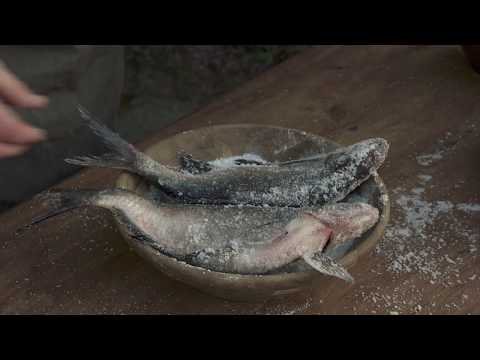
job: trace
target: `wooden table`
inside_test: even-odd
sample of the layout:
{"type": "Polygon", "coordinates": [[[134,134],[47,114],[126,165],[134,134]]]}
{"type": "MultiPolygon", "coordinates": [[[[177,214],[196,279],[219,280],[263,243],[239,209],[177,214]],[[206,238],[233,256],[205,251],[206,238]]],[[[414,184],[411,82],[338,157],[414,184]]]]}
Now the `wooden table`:
{"type": "MultiPolygon", "coordinates": [[[[106,211],[92,209],[80,210],[74,215],[58,217],[29,232],[15,236],[15,230],[40,211],[37,201],[23,203],[0,217],[0,313],[148,313],[313,314],[480,313],[480,263],[478,256],[480,225],[480,138],[480,76],[473,72],[458,47],[398,46],[322,46],[308,50],[258,77],[199,111],[183,119],[143,143],[142,147],[181,131],[212,124],[255,123],[297,128],[324,136],[345,144],[371,137],[385,137],[391,144],[389,159],[380,172],[390,191],[392,202],[391,223],[377,249],[357,263],[351,270],[357,281],[353,286],[326,277],[313,286],[311,294],[254,304],[229,302],[207,296],[164,276],[127,248],[106,211]]],[[[102,169],[89,169],[63,183],[61,187],[109,187],[119,172],[102,169]]]]}

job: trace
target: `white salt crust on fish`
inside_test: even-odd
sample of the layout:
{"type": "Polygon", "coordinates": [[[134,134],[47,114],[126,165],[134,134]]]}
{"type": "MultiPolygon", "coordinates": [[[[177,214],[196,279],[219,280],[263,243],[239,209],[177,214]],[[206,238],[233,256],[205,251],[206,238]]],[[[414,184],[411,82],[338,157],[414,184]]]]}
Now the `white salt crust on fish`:
{"type": "MultiPolygon", "coordinates": [[[[133,238],[164,253],[194,265],[221,272],[244,274],[262,274],[281,267],[300,258],[305,258],[308,264],[318,263],[317,270],[324,266],[327,270],[329,260],[323,265],[321,252],[327,244],[333,246],[357,237],[372,227],[378,220],[378,210],[368,204],[358,203],[344,203],[327,206],[319,209],[280,208],[245,206],[216,206],[160,204],[126,190],[115,189],[101,191],[77,190],[61,190],[49,192],[41,196],[53,207],[50,212],[33,221],[33,224],[78,207],[89,206],[107,208],[126,227],[133,238]]],[[[344,275],[343,279],[348,280],[349,275],[344,275]]],[[[339,275],[332,271],[329,275],[339,275]]]]}
{"type": "Polygon", "coordinates": [[[179,151],[177,155],[182,170],[194,174],[205,173],[211,171],[216,171],[222,169],[243,166],[300,166],[305,165],[305,163],[314,161],[316,166],[323,166],[325,161],[332,152],[302,158],[298,159],[280,162],[271,162],[264,159],[259,155],[251,153],[245,153],[240,155],[221,158],[209,161],[199,159],[195,159],[192,155],[183,151],[179,151]]]}
{"type": "Polygon", "coordinates": [[[95,121],[84,109],[80,107],[81,114],[91,128],[110,148],[113,153],[98,157],[80,157],[65,160],[69,163],[81,166],[90,166],[122,169],[134,173],[156,185],[165,193],[176,201],[191,204],[213,204],[289,206],[318,206],[335,203],[342,200],[351,192],[370,177],[383,163],[388,151],[388,143],[383,139],[378,138],[366,140],[317,157],[296,160],[287,164],[274,164],[259,166],[242,166],[222,168],[195,175],[168,167],[159,163],[137,150],[117,134],[95,121]]]}

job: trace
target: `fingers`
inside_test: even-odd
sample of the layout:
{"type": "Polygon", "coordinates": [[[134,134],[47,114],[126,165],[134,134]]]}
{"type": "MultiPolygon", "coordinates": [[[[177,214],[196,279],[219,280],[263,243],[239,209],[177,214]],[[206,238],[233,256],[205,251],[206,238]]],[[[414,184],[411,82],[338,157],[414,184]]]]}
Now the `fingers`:
{"type": "Polygon", "coordinates": [[[19,155],[27,151],[30,145],[36,142],[43,141],[46,137],[46,133],[40,129],[31,126],[21,120],[15,112],[2,102],[2,100],[16,106],[34,108],[47,106],[49,98],[34,94],[27,86],[13,75],[0,60],[0,158],[19,155]]]}
{"type": "Polygon", "coordinates": [[[0,143],[0,159],[3,158],[20,155],[21,154],[28,150],[28,146],[11,144],[6,144],[0,143]]]}
{"type": "Polygon", "coordinates": [[[3,98],[10,103],[17,106],[34,108],[47,106],[48,102],[48,98],[47,97],[34,94],[27,86],[13,75],[0,60],[0,98],[3,98]]]}
{"type": "Polygon", "coordinates": [[[5,105],[0,103],[0,143],[7,144],[26,145],[45,140],[46,134],[43,130],[33,127],[24,122],[11,110],[5,105]]]}

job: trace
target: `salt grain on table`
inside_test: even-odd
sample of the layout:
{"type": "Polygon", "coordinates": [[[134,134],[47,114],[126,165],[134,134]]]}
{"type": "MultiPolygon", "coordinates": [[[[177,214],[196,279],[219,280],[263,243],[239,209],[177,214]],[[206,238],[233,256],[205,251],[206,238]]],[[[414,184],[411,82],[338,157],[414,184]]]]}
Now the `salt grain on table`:
{"type": "MultiPolygon", "coordinates": [[[[480,204],[455,204],[449,201],[427,201],[423,198],[425,187],[416,187],[409,191],[401,188],[394,189],[392,193],[397,207],[403,215],[403,219],[395,220],[387,227],[383,241],[376,247],[376,252],[387,257],[388,263],[387,269],[393,273],[412,272],[417,272],[427,277],[430,283],[434,283],[438,280],[447,279],[452,272],[459,271],[454,265],[458,265],[457,261],[462,262],[462,259],[452,259],[446,254],[442,256],[441,252],[446,250],[453,244],[447,244],[443,238],[446,235],[440,226],[435,226],[437,221],[447,218],[449,223],[462,228],[457,225],[460,221],[455,215],[458,211],[469,213],[480,211],[480,204]],[[450,266],[445,266],[445,262],[450,266]]],[[[476,251],[475,242],[479,239],[470,229],[465,228],[459,234],[465,238],[470,254],[476,251]]],[[[418,175],[422,185],[426,185],[433,179],[428,175],[418,175]]]]}

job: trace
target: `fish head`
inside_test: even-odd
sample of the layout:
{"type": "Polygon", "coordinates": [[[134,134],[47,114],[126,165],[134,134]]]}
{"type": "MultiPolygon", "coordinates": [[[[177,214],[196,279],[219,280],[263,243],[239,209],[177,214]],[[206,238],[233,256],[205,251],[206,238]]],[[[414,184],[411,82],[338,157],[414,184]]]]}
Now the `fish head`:
{"type": "Polygon", "coordinates": [[[377,169],[382,165],[386,158],[388,152],[389,146],[388,142],[384,139],[380,138],[372,138],[359,142],[347,147],[338,150],[330,154],[325,161],[326,167],[327,167],[333,170],[346,170],[352,173],[355,178],[360,178],[371,175],[372,171],[377,169]]]}
{"type": "Polygon", "coordinates": [[[345,242],[357,238],[376,224],[379,218],[379,212],[377,208],[365,203],[338,203],[336,204],[326,206],[311,214],[314,216],[320,221],[331,229],[332,233],[329,242],[329,247],[338,245],[345,242]]]}

